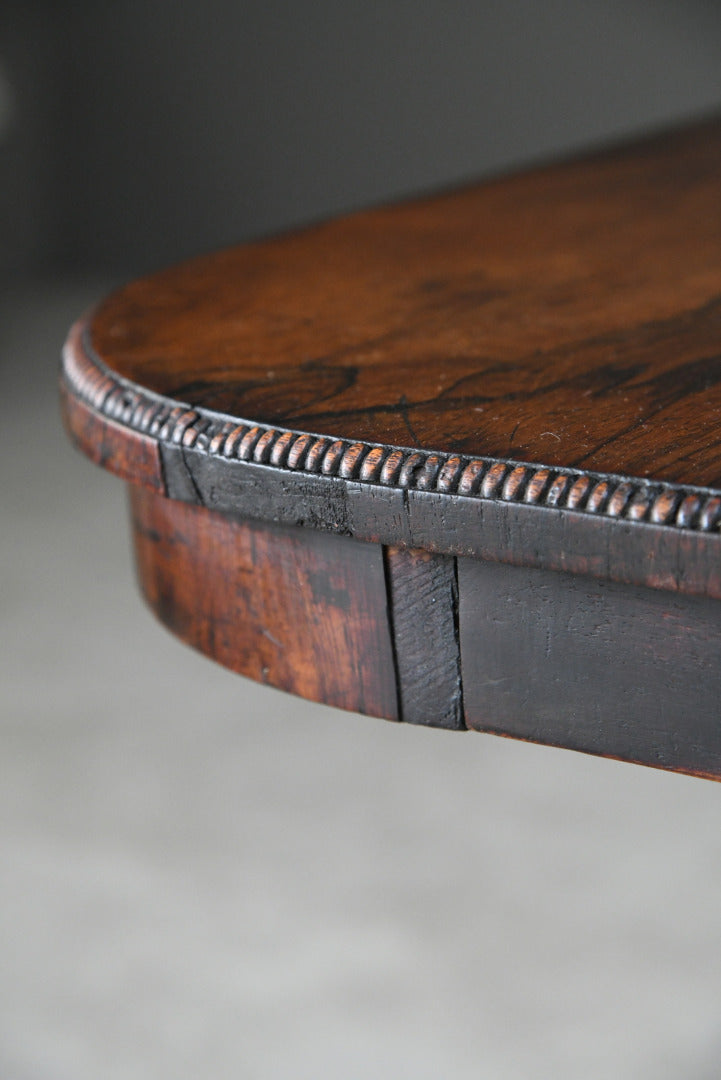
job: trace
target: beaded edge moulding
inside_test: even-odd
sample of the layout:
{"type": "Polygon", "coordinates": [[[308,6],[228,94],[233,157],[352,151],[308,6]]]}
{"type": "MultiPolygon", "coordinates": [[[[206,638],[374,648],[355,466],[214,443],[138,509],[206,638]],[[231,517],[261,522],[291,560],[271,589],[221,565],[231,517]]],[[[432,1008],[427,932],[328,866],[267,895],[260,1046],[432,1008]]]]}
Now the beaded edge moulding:
{"type": "Polygon", "coordinates": [[[198,451],[214,458],[259,464],[309,476],[335,477],[386,488],[412,489],[450,496],[519,503],[551,509],[564,509],[627,522],[644,523],[708,533],[721,530],[721,493],[707,488],[505,460],[390,446],[317,435],[229,417],[157,395],[116,375],[93,354],[84,331],[71,336],[63,354],[63,377],[71,393],[100,416],[158,442],[198,451]]]}

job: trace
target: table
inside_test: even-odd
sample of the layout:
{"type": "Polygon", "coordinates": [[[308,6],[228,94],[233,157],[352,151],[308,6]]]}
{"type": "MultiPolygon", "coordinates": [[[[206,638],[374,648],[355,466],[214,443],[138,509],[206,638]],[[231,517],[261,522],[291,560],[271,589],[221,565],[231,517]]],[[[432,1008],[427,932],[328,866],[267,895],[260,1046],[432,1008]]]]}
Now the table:
{"type": "Polygon", "coordinates": [[[507,735],[714,778],[721,776],[721,438],[721,120],[711,119],[529,172],[349,216],[284,236],[195,259],[119,289],[73,326],[64,351],[61,384],[65,423],[77,446],[128,483],[138,578],[147,602],[173,633],[234,671],[317,701],[393,720],[507,735]]]}

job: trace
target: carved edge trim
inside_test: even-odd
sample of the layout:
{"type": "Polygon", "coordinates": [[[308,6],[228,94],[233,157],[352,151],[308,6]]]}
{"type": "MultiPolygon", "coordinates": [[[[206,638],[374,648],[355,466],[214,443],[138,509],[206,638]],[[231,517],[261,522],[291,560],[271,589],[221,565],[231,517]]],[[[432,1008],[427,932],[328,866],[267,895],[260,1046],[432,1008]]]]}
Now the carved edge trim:
{"type": "Polygon", "coordinates": [[[521,503],[531,506],[572,511],[629,523],[644,523],[703,533],[721,532],[721,490],[507,460],[414,449],[318,435],[235,418],[155,394],[115,374],[95,354],[89,339],[87,318],[72,328],[63,353],[62,374],[71,393],[102,417],[159,442],[201,452],[215,458],[261,464],[292,473],[339,478],[385,488],[398,488],[474,499],[521,503]]]}

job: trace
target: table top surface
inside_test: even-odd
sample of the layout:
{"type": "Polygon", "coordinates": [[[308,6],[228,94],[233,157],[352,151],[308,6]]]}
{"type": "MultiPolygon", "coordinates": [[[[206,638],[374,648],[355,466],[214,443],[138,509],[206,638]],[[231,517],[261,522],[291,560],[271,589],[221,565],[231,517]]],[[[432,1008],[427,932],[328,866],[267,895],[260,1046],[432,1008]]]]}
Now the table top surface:
{"type": "Polygon", "coordinates": [[[128,285],[100,305],[89,324],[88,348],[113,374],[173,401],[253,422],[354,441],[537,463],[698,486],[721,487],[721,120],[712,120],[578,159],[442,195],[352,215],[308,230],[200,258],[128,285]]]}

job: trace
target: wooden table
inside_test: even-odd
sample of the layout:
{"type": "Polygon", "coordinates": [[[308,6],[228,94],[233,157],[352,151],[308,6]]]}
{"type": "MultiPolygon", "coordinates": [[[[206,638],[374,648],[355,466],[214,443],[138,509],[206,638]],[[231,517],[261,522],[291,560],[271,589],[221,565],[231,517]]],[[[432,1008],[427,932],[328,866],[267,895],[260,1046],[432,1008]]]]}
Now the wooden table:
{"type": "Polygon", "coordinates": [[[73,326],[65,348],[61,381],[66,425],[79,448],[129,484],[138,575],[144,595],[161,620],[181,638],[233,670],[314,700],[381,717],[455,729],[473,728],[717,778],[721,767],[721,121],[711,120],[588,157],[401,205],[368,211],[286,236],[200,258],[126,286],[73,326]]]}

